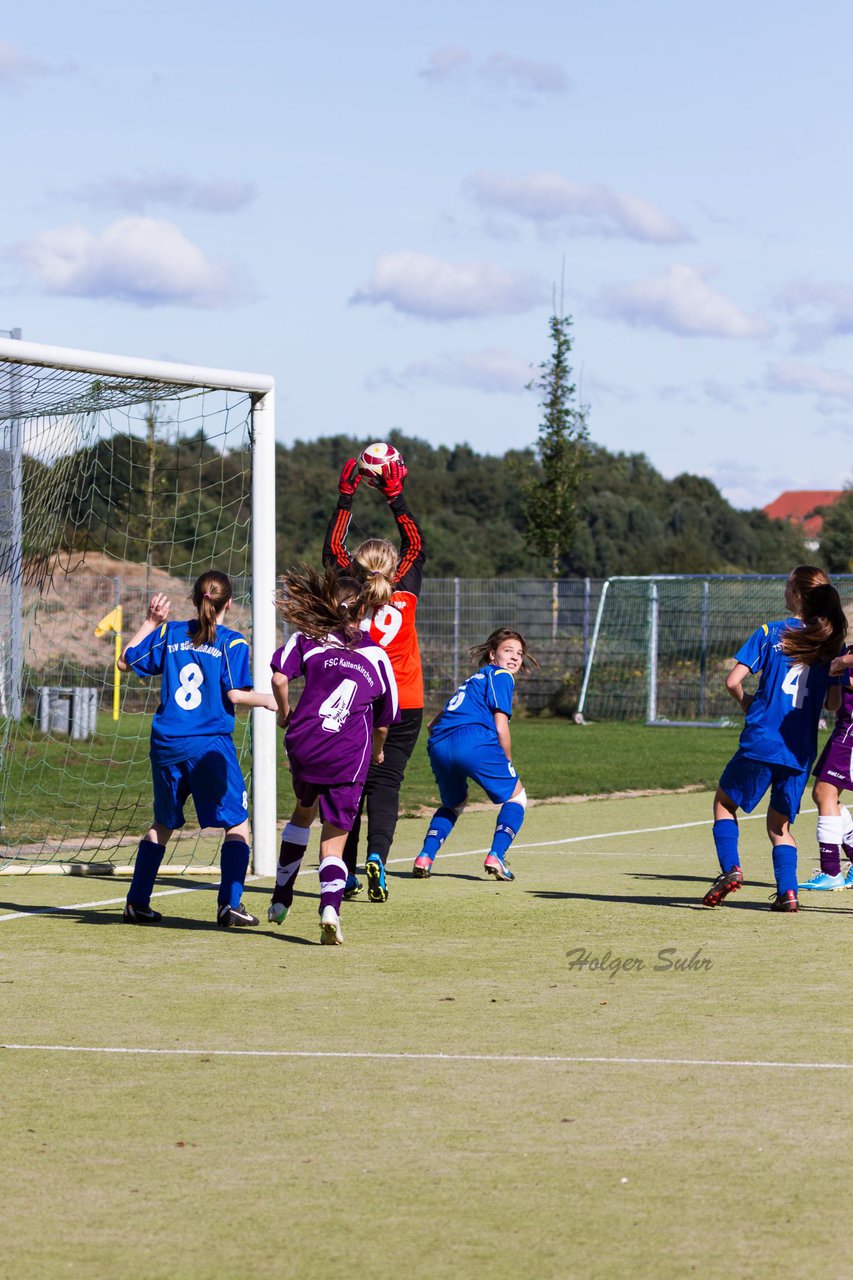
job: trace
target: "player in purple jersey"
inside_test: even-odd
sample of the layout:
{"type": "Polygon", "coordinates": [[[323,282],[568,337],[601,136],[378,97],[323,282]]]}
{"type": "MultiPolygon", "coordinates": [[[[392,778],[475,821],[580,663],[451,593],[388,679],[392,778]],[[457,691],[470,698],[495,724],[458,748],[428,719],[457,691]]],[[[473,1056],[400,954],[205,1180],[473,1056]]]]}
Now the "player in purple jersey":
{"type": "Polygon", "coordinates": [[[723,772],[714,800],[714,840],[721,872],[703,899],[704,906],[715,907],[744,884],[738,849],[737,809],[751,812],[770,788],[767,822],[777,889],[770,906],[774,911],[797,912],[797,848],[790,829],[796,817],[810,768],[816,752],[818,724],[829,688],[830,664],[843,645],[847,624],[837,593],[822,569],[801,565],[789,575],[784,596],[790,617],[760,626],[735,655],[735,665],[726,678],[726,688],[746,714],[737,752],[723,772]],[[746,693],[742,687],[746,676],[761,672],[756,694],[746,693]]]}
{"type": "Polygon", "coordinates": [[[485,642],[469,651],[480,669],[461,685],[429,727],[428,753],[442,803],[433,815],[420,853],[414,862],[413,875],[417,878],[429,878],[436,855],[467,803],[469,778],[478,783],[493,803],[501,804],[490,849],[483,866],[487,873],[504,882],[515,879],[504,856],[523,823],[527,801],[526,793],[512,763],[509,723],[512,712],[515,672],[538,665],[528,653],[525,637],[510,628],[498,628],[485,642]]]}
{"type": "Polygon", "coordinates": [[[833,660],[830,673],[841,678],[830,694],[835,694],[835,706],[828,700],[829,709],[838,709],[834,729],[815,766],[813,776],[817,779],[812,794],[818,809],[817,833],[820,865],[810,879],[798,886],[800,890],[839,890],[853,887],[853,819],[848,809],[839,802],[842,791],[853,788],[853,689],[850,684],[850,668],[853,664],[853,653],[845,648],[841,656],[833,660]],[[849,863],[846,874],[841,869],[842,850],[849,863]]]}
{"type": "Polygon", "coordinates": [[[319,873],[320,882],[321,943],[334,946],[343,942],[339,915],[348,871],[342,857],[347,837],[355,822],[369,765],[381,762],[388,728],[399,717],[396,681],[388,656],[359,626],[370,605],[362,584],[329,568],[322,577],[308,568],[286,574],[277,605],[289,623],[299,629],[272,657],[273,686],[290,766],[296,806],[283,832],[275,887],[268,913],[269,922],[283,923],[292,904],[294,885],[308,841],[310,827],[318,811],[322,822],[319,873]],[[305,683],[298,705],[291,714],[289,683],[300,676],[305,683]]]}
{"type": "Polygon", "coordinates": [[[196,581],[192,593],[197,619],[169,622],[170,600],[160,592],[152,597],[146,618],[124,649],[117,665],[142,677],[161,676],[160,703],[152,721],[150,753],[154,795],[154,823],[140,843],[124,911],[125,922],[136,924],[158,923],[162,916],[150,907],[150,899],[166,845],[174,830],[184,826],[183,804],[192,795],[200,826],[224,828],[217,920],[221,927],[258,925],[241,900],[250,857],[247,791],[233,743],[235,705],[277,708],[273,696],[252,690],[248,645],[243,636],[223,624],[232,604],[232,586],[226,574],[211,570],[196,581]]]}

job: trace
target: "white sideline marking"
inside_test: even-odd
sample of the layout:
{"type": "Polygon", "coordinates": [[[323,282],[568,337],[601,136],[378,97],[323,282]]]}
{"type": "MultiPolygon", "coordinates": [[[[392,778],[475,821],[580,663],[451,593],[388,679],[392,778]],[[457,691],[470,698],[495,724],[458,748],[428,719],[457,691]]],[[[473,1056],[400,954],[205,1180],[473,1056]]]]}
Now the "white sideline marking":
{"type": "MultiPolygon", "coordinates": [[[[653,827],[592,834],[524,844],[514,844],[515,849],[530,849],[643,834],[647,834],[713,825],[706,819],[694,821],[653,827]]],[[[37,916],[122,904],[126,898],[121,897],[107,900],[80,903],[63,906],[43,908],[0,916],[0,922],[37,916]]],[[[179,889],[155,890],[151,897],[169,896],[217,887],[211,884],[185,886],[179,889]]],[[[440,855],[442,862],[450,859],[482,855],[489,852],[488,847],[440,855]]],[[[763,814],[739,815],[739,821],[751,821],[766,816],[763,814]]],[[[388,859],[388,865],[408,864],[413,859],[407,858],[388,859]]],[[[802,814],[815,813],[816,809],[800,810],[802,814]]],[[[249,876],[246,883],[261,877],[249,876]]],[[[627,856],[622,853],[611,856],[627,856]]]]}
{"type": "Polygon", "coordinates": [[[160,1056],[186,1056],[255,1058],[336,1059],[387,1061],[429,1061],[459,1063],[522,1063],[587,1064],[691,1067],[689,1066],[809,1070],[853,1070],[853,1063],[794,1062],[753,1060],[721,1060],[513,1054],[499,1055],[398,1052],[266,1050],[163,1048],[13,1044],[0,1044],[0,1050],[160,1056]]]}

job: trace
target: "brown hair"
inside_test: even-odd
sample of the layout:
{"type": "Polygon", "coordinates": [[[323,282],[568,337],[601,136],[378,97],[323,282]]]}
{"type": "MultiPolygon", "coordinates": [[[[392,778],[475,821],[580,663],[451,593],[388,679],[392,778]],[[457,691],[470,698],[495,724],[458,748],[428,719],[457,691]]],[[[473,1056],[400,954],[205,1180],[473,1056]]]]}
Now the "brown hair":
{"type": "Polygon", "coordinates": [[[394,590],[394,578],[399,562],[398,552],[393,543],[387,540],[378,538],[371,538],[362,542],[354,552],[353,563],[359,578],[363,582],[364,594],[368,607],[374,609],[388,602],[394,590]]]}
{"type": "Polygon", "coordinates": [[[503,641],[510,639],[514,639],[519,642],[522,648],[522,659],[521,670],[526,672],[539,668],[539,664],[533,656],[529,654],[526,640],[520,632],[510,628],[502,627],[492,632],[485,642],[469,649],[469,654],[478,667],[488,664],[492,659],[492,655],[503,641]]]}
{"type": "Polygon", "coordinates": [[[332,634],[339,636],[348,647],[354,647],[360,636],[359,623],[367,608],[361,583],[352,577],[338,574],[334,568],[327,567],[322,576],[306,564],[298,569],[291,569],[279,579],[280,586],[275,598],[276,607],[292,626],[313,639],[324,641],[332,634]]]}
{"type": "Polygon", "coordinates": [[[847,631],[847,623],[838,594],[824,571],[814,566],[799,566],[790,573],[788,580],[789,603],[795,601],[799,606],[798,611],[805,625],[801,628],[787,628],[783,634],[781,644],[782,651],[792,664],[810,665],[817,662],[830,662],[841,650],[847,631]]]}
{"type": "Polygon", "coordinates": [[[191,599],[198,612],[198,627],[192,636],[193,647],[212,643],[216,636],[217,616],[232,597],[233,591],[229,578],[222,572],[211,570],[200,576],[192,588],[191,599]]]}

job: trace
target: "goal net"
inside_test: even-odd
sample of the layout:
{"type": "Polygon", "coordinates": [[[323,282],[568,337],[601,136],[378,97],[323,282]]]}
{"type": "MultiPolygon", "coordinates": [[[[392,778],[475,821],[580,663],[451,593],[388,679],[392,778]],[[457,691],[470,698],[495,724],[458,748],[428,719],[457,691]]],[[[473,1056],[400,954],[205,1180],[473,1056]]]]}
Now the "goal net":
{"type": "MultiPolygon", "coordinates": [[[[579,703],[579,715],[588,720],[642,720],[651,725],[721,725],[729,722],[736,708],[724,686],[734,653],[761,623],[786,616],[784,597],[785,575],[728,575],[682,576],[669,575],[654,577],[614,577],[603,583],[579,703]]],[[[853,578],[839,575],[833,579],[845,604],[850,597],[853,578]]]]}
{"type": "MultiPolygon", "coordinates": [[[[268,681],[268,658],[275,646],[273,381],[265,377],[0,341],[0,869],[106,869],[129,863],[152,818],[148,735],[160,683],[117,672],[116,656],[143,619],[155,590],[169,594],[172,618],[195,614],[188,594],[198,574],[214,566],[230,575],[235,591],[233,625],[251,639],[257,682],[268,681]]],[[[272,715],[238,715],[235,742],[253,793],[255,868],[266,872],[275,860],[275,727],[272,715]]],[[[173,869],[215,863],[221,833],[198,831],[190,803],[185,830],[171,842],[166,856],[173,869]]]]}

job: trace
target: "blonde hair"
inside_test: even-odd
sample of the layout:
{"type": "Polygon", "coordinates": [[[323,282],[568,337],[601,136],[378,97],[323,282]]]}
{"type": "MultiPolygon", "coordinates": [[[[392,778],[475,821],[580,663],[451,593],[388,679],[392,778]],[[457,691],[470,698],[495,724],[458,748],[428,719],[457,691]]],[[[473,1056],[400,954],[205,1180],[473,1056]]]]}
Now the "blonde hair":
{"type": "Polygon", "coordinates": [[[789,628],[783,633],[781,644],[782,651],[792,664],[810,665],[816,662],[830,662],[841,650],[847,631],[847,623],[837,591],[830,583],[828,575],[820,568],[813,566],[799,566],[790,573],[787,584],[792,596],[796,598],[804,624],[803,628],[789,628]]]}
{"type": "Polygon", "coordinates": [[[292,626],[313,639],[324,642],[332,633],[341,638],[347,647],[354,647],[361,636],[359,624],[367,609],[362,584],[353,577],[339,574],[333,567],[327,567],[322,576],[306,564],[298,569],[292,569],[279,579],[280,587],[275,596],[276,607],[292,626]]]}
{"type": "Polygon", "coordinates": [[[372,538],[364,541],[355,549],[353,562],[363,586],[363,594],[369,608],[374,609],[388,602],[392,596],[395,586],[394,579],[399,561],[398,552],[393,543],[384,539],[372,538]]]}
{"type": "Polygon", "coordinates": [[[201,575],[194,585],[190,596],[198,614],[198,627],[191,637],[194,647],[212,643],[216,636],[217,616],[233,596],[232,585],[229,578],[222,572],[211,570],[201,575]]]}

